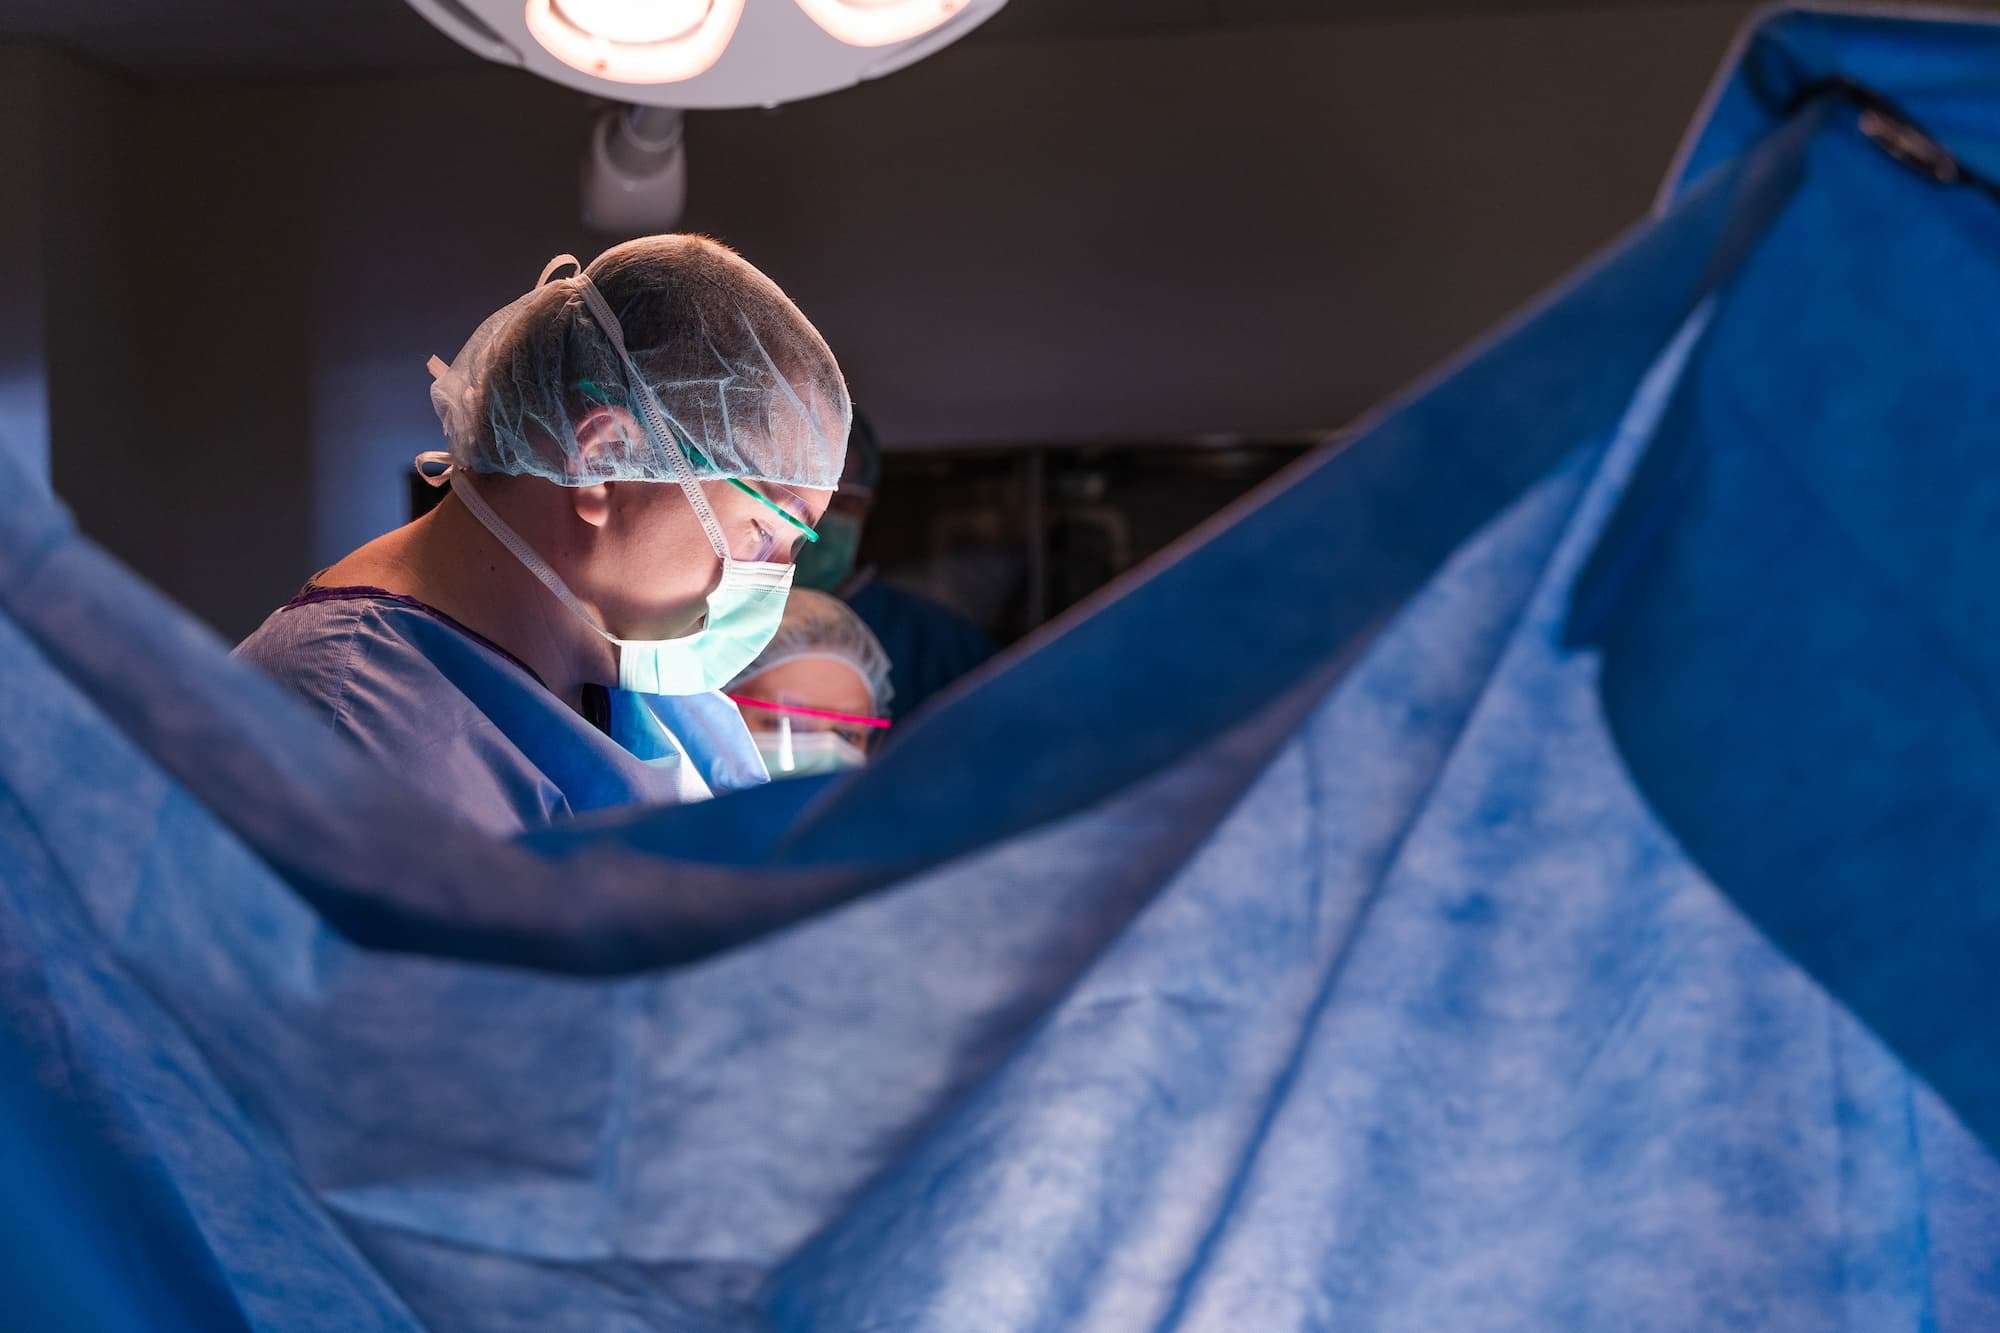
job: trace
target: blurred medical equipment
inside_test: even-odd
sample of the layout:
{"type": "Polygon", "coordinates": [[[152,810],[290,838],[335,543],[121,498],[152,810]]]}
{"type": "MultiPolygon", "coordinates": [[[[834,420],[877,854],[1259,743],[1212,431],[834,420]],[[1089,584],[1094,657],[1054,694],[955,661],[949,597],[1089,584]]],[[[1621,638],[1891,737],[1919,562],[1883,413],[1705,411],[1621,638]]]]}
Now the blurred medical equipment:
{"type": "Polygon", "coordinates": [[[687,175],[683,114],[678,108],[626,105],[607,109],[593,122],[582,170],[582,221],[593,230],[610,236],[672,231],[678,226],[686,203],[687,175]]]}

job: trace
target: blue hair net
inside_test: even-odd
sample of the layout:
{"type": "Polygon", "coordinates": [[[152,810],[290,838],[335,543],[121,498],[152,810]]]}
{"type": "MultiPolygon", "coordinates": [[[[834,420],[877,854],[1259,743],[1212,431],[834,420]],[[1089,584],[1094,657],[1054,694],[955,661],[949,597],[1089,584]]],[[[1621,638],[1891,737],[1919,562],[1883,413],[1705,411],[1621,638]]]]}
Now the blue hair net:
{"type": "Polygon", "coordinates": [[[681,448],[698,478],[738,478],[827,490],[837,488],[853,409],[838,364],[815,328],[773,282],[731,250],[701,236],[661,235],[628,242],[608,250],[575,276],[549,280],[564,261],[553,261],[535,288],[482,322],[448,367],[434,360],[432,396],[455,466],[477,473],[537,476],[566,486],[618,480],[677,481],[679,474],[668,449],[681,448]],[[632,414],[623,431],[592,433],[586,447],[576,427],[607,406],[632,414]],[[656,439],[645,430],[636,394],[652,394],[677,441],[656,439]],[[622,330],[624,355],[588,307],[585,285],[594,284],[622,330]]]}

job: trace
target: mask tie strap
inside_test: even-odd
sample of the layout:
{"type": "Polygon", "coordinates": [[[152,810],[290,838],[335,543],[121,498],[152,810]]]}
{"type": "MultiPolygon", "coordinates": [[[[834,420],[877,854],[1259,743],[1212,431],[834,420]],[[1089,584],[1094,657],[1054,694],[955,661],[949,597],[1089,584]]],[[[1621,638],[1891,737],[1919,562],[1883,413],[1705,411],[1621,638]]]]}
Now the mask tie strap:
{"type": "Polygon", "coordinates": [[[622,643],[616,636],[600,626],[564,582],[512,527],[505,522],[471,483],[470,474],[455,470],[453,492],[481,524],[578,619],[596,633],[614,644],[622,643]]]}
{"type": "Polygon", "coordinates": [[[425,451],[417,454],[413,460],[413,466],[420,478],[433,488],[443,487],[449,482],[456,468],[450,454],[444,451],[425,451]]]}

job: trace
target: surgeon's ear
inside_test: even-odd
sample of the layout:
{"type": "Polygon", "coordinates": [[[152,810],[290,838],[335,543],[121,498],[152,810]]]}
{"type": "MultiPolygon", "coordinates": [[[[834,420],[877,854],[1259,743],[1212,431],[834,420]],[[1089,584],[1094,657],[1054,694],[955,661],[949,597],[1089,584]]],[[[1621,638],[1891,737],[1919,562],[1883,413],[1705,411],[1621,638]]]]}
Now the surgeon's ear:
{"type": "MultiPolygon", "coordinates": [[[[574,425],[574,434],[585,474],[615,472],[617,463],[629,457],[642,433],[636,419],[623,408],[611,405],[598,405],[574,425]]],[[[571,488],[572,501],[579,518],[593,526],[603,528],[610,514],[610,484],[571,488]]]]}
{"type": "Polygon", "coordinates": [[[598,405],[574,424],[573,433],[581,461],[587,471],[602,475],[615,472],[617,463],[636,454],[645,434],[636,419],[624,408],[611,405],[598,405]]]}
{"type": "Polygon", "coordinates": [[[591,526],[602,528],[610,516],[612,483],[599,483],[589,486],[568,488],[578,517],[591,526]]]}

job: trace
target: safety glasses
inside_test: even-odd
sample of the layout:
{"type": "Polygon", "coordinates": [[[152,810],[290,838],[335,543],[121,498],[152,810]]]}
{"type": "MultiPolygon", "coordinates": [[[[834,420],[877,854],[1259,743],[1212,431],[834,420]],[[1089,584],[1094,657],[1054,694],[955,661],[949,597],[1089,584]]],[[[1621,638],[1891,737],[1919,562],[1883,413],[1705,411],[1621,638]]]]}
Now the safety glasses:
{"type": "MultiPolygon", "coordinates": [[[[820,539],[816,529],[740,478],[724,477],[726,483],[752,498],[804,535],[806,541],[816,543],[820,539]]],[[[676,423],[668,419],[668,426],[675,436],[675,441],[696,470],[710,466],[706,456],[686,438],[676,423]]],[[[578,383],[579,390],[594,401],[607,406],[614,405],[613,395],[594,381],[583,380],[578,383]]]]}

